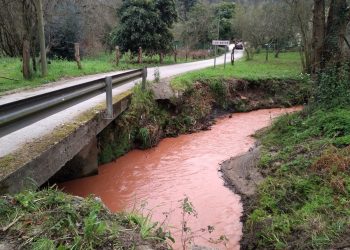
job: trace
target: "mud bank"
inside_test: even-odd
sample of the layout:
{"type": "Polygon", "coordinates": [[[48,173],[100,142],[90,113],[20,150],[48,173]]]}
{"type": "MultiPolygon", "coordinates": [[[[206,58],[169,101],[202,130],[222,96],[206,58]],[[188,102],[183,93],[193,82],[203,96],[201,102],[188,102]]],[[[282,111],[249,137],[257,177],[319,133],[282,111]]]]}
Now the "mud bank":
{"type": "MultiPolygon", "coordinates": [[[[222,176],[225,181],[225,185],[226,185],[235,193],[241,196],[241,200],[243,208],[241,219],[241,223],[244,225],[247,221],[248,215],[250,215],[253,210],[253,205],[255,204],[257,197],[257,193],[256,195],[258,185],[262,183],[264,179],[263,175],[260,171],[258,167],[258,163],[260,158],[261,151],[261,147],[256,143],[254,147],[250,149],[247,153],[230,159],[224,162],[220,166],[220,171],[222,172],[222,176]]],[[[250,234],[246,232],[246,227],[243,227],[242,237],[240,241],[241,249],[249,249],[250,241],[255,240],[252,239],[250,234]]]]}
{"type": "Polygon", "coordinates": [[[242,249],[349,249],[349,229],[350,173],[349,140],[344,139],[349,137],[350,111],[338,108],[333,110],[313,110],[305,109],[304,111],[280,117],[268,128],[256,134],[256,138],[261,142],[259,151],[260,157],[254,150],[224,163],[222,169],[227,182],[232,186],[234,191],[241,194],[244,205],[243,228],[243,237],[240,243],[242,249]],[[257,168],[265,179],[257,188],[254,184],[261,179],[254,178],[257,168]],[[240,169],[243,165],[247,170],[248,174],[240,169]],[[248,186],[253,184],[253,189],[244,189],[248,186]]]}

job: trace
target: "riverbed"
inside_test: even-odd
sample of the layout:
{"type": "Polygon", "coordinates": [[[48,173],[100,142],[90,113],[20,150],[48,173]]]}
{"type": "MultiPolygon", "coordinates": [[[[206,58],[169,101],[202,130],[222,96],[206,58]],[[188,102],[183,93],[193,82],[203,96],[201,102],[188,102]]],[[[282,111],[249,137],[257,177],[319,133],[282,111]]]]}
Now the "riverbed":
{"type": "Polygon", "coordinates": [[[157,147],[147,150],[134,150],[113,162],[99,167],[99,175],[67,182],[60,185],[66,192],[84,197],[93,194],[101,198],[110,210],[117,212],[137,210],[142,211],[146,214],[150,212],[154,221],[165,221],[165,226],[172,232],[176,240],[175,249],[181,249],[181,226],[182,218],[180,206],[180,201],[188,196],[199,216],[188,219],[187,224],[196,235],[193,239],[196,244],[210,246],[220,249],[239,249],[239,242],[242,232],[242,226],[240,219],[242,212],[241,198],[225,186],[219,170],[220,163],[227,159],[244,153],[254,146],[254,139],[250,136],[258,130],[268,126],[274,118],[287,112],[294,112],[296,108],[289,109],[276,109],[260,110],[247,113],[237,113],[220,118],[210,130],[162,140],[157,147]],[[220,243],[209,243],[223,235],[229,240],[226,244],[220,243]],[[215,227],[212,233],[200,232],[200,228],[206,228],[210,225],[215,227]]]}

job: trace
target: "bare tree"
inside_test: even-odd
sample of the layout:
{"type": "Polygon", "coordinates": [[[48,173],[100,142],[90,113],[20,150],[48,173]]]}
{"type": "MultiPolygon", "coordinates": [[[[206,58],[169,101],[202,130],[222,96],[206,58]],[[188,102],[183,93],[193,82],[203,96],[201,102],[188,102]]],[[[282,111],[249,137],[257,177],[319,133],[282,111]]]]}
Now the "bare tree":
{"type": "Polygon", "coordinates": [[[312,58],[312,73],[315,73],[320,70],[321,66],[321,64],[322,52],[324,47],[325,29],[325,0],[314,0],[313,15],[313,25],[312,46],[312,51],[313,49],[312,58]]]}
{"type": "Polygon", "coordinates": [[[328,13],[326,29],[323,48],[322,63],[322,69],[330,65],[334,65],[339,66],[343,62],[344,58],[344,43],[346,35],[346,29],[348,24],[350,20],[350,14],[349,7],[346,0],[331,0],[328,13]]]}
{"type": "Polygon", "coordinates": [[[36,0],[37,17],[38,21],[38,30],[40,47],[41,63],[41,67],[42,77],[47,76],[48,72],[47,71],[46,49],[45,39],[44,22],[43,11],[42,0],[36,0]]]}
{"type": "Polygon", "coordinates": [[[312,25],[312,10],[313,4],[312,0],[285,0],[293,14],[294,20],[296,25],[298,29],[298,33],[300,34],[300,51],[301,59],[304,71],[311,74],[312,68],[312,31],[311,33],[312,25]]]}

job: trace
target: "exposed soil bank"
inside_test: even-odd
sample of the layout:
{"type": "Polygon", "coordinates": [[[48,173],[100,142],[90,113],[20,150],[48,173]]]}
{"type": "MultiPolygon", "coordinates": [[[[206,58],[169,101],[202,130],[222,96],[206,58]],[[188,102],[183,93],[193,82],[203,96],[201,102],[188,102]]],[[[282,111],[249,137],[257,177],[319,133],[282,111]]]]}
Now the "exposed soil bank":
{"type": "Polygon", "coordinates": [[[260,159],[261,153],[261,146],[256,145],[246,153],[232,158],[222,163],[220,167],[220,171],[222,172],[225,183],[235,193],[240,195],[243,208],[242,216],[241,216],[240,220],[243,224],[242,233],[242,237],[240,241],[241,249],[249,249],[249,241],[255,241],[250,236],[245,230],[246,226],[247,218],[251,213],[253,208],[252,207],[256,201],[257,197],[257,186],[263,182],[264,178],[260,171],[258,167],[258,163],[260,159]]]}
{"type": "Polygon", "coordinates": [[[121,117],[104,130],[99,136],[99,141],[100,155],[99,159],[101,163],[107,163],[123,155],[132,149],[136,148],[143,149],[152,147],[158,144],[162,138],[178,136],[178,135],[188,133],[209,129],[216,117],[224,113],[241,112],[246,112],[266,108],[272,108],[289,107],[302,104],[306,101],[309,96],[310,90],[310,84],[289,80],[278,81],[274,79],[257,81],[235,80],[226,81],[218,79],[215,79],[209,82],[197,82],[181,94],[171,91],[168,86],[161,83],[157,86],[151,88],[157,92],[155,95],[152,91],[143,91],[139,88],[135,89],[131,105],[128,111],[121,117]],[[158,101],[154,101],[154,96],[160,97],[158,101]],[[174,97],[169,97],[172,93],[174,97]]]}
{"type": "MultiPolygon", "coordinates": [[[[232,171],[234,165],[248,162],[251,170],[255,166],[265,178],[258,186],[254,195],[246,195],[244,200],[245,215],[242,219],[244,223],[241,244],[242,249],[348,249],[350,240],[349,239],[350,223],[349,219],[350,209],[350,108],[319,109],[312,109],[308,107],[304,111],[284,116],[275,121],[268,129],[258,132],[255,137],[261,142],[258,160],[250,152],[245,156],[236,158],[222,167],[226,171],[232,171]]],[[[230,179],[231,183],[241,183],[235,177],[230,179]]],[[[244,193],[244,190],[237,188],[239,192],[244,193]]],[[[234,175],[230,173],[225,175],[230,177],[234,175]]]]}
{"type": "Polygon", "coordinates": [[[221,170],[223,174],[223,177],[228,185],[233,188],[236,193],[248,198],[254,195],[256,192],[257,185],[258,185],[263,181],[263,177],[257,167],[260,155],[260,147],[254,147],[249,150],[249,152],[239,156],[234,157],[226,161],[221,164],[221,170]]]}

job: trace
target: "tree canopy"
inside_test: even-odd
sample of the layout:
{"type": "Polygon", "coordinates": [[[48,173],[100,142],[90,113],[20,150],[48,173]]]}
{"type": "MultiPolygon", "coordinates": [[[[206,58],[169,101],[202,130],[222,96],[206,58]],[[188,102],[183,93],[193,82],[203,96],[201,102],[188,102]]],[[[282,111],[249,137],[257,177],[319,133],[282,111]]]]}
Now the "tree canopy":
{"type": "Polygon", "coordinates": [[[122,51],[127,51],[129,50],[134,53],[137,52],[140,46],[146,53],[150,54],[166,52],[172,49],[173,37],[170,29],[175,21],[177,20],[177,14],[174,0],[132,0],[130,1],[123,1],[123,2],[118,12],[120,19],[120,24],[112,34],[112,39],[114,43],[120,47],[122,51]]]}

